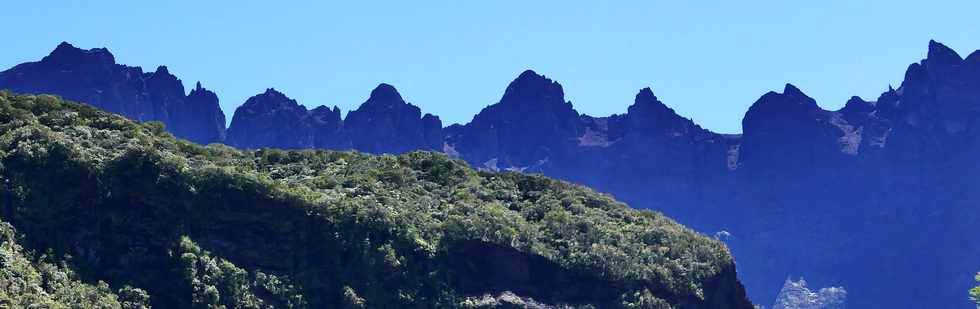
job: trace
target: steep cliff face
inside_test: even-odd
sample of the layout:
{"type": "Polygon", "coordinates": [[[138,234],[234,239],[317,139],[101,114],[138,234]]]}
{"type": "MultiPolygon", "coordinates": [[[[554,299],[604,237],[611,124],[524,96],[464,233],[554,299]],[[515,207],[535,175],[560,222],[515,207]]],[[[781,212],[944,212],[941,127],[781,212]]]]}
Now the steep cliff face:
{"type": "Polygon", "coordinates": [[[171,129],[175,136],[202,143],[211,142],[223,142],[226,138],[226,131],[225,127],[226,121],[225,115],[219,105],[219,101],[217,95],[213,92],[201,86],[199,81],[195,87],[187,96],[184,103],[176,108],[171,114],[174,122],[184,124],[175,127],[171,129]]]}
{"type": "Polygon", "coordinates": [[[384,153],[399,154],[415,150],[428,150],[433,151],[442,149],[442,124],[438,117],[428,114],[422,115],[419,108],[405,101],[392,85],[382,84],[371,92],[370,98],[356,110],[349,112],[345,120],[341,118],[341,112],[338,107],[329,108],[322,106],[309,110],[278,91],[270,90],[251,98],[236,111],[229,128],[227,143],[237,147],[251,149],[267,147],[285,149],[322,148],[341,150],[353,149],[364,152],[379,154],[384,153]]]}
{"type": "Polygon", "coordinates": [[[199,143],[220,142],[225,130],[224,116],[215,99],[201,102],[199,97],[191,98],[186,95],[181,81],[171,74],[163,65],[155,71],[144,73],[140,67],[132,67],[116,64],[114,56],[105,48],[84,50],[62,42],[55,50],[38,62],[25,63],[0,73],[0,88],[23,93],[40,93],[57,94],[67,99],[80,101],[140,121],[162,121],[174,134],[199,143]]]}
{"type": "Polygon", "coordinates": [[[294,100],[271,88],[262,93],[250,98],[236,110],[228,131],[227,142],[232,146],[249,149],[268,147],[284,149],[293,149],[314,148],[314,132],[312,123],[308,121],[311,115],[305,106],[300,105],[294,100]]]}
{"type": "Polygon", "coordinates": [[[561,85],[528,69],[509,84],[500,101],[483,109],[471,122],[459,128],[450,138],[451,145],[466,160],[478,166],[494,169],[513,169],[527,171],[541,171],[553,167],[553,161],[560,161],[570,154],[567,150],[577,144],[577,139],[584,131],[579,115],[565,99],[563,90],[561,85]]]}
{"type": "MultiPolygon", "coordinates": [[[[730,138],[701,128],[692,121],[681,116],[658,99],[650,88],[644,88],[637,93],[633,103],[622,117],[622,137],[611,134],[611,144],[605,147],[592,147],[588,150],[596,155],[590,161],[603,163],[573,162],[565,167],[571,171],[573,165],[592,166],[599,163],[605,166],[591,173],[604,176],[600,182],[607,184],[609,192],[631,192],[633,198],[657,202],[655,207],[669,211],[675,207],[681,207],[700,194],[701,186],[720,177],[727,176],[730,172],[727,159],[731,145],[730,138]],[[673,204],[683,200],[685,204],[673,204]],[[654,187],[662,189],[649,190],[654,187]],[[654,194],[659,197],[646,196],[654,194]]],[[[579,176],[579,182],[594,183],[588,176],[579,176]]],[[[609,120],[613,121],[618,116],[611,116],[609,120]]]]}
{"type": "Polygon", "coordinates": [[[764,95],[749,108],[742,121],[743,132],[741,145],[739,149],[739,167],[750,171],[777,171],[782,173],[795,174],[799,172],[798,168],[810,168],[816,164],[831,166],[840,161],[844,152],[838,142],[846,134],[835,122],[839,122],[836,114],[822,109],[817,106],[816,102],[793,85],[787,84],[783,93],[770,92],[764,95]]]}
{"type": "Polygon", "coordinates": [[[421,115],[421,110],[416,106],[406,102],[392,85],[381,84],[372,91],[367,101],[361,104],[359,108],[348,113],[344,125],[344,131],[351,140],[352,148],[361,151],[371,153],[391,153],[398,154],[414,150],[442,150],[442,124],[438,117],[429,114],[421,115]]]}
{"type": "Polygon", "coordinates": [[[314,139],[313,137],[314,148],[321,148],[342,150],[351,149],[351,145],[350,141],[344,133],[343,130],[344,123],[342,118],[340,109],[336,106],[329,108],[325,106],[320,106],[310,111],[308,120],[314,132],[314,139]]]}
{"type": "MultiPolygon", "coordinates": [[[[875,103],[852,97],[839,111],[824,111],[808,103],[773,115],[794,121],[751,123],[759,120],[757,110],[747,112],[739,157],[742,162],[736,170],[734,190],[720,190],[711,201],[729,221],[716,223],[718,229],[730,230],[734,236],[728,243],[741,259],[740,270],[754,298],[778,280],[774,275],[766,279],[749,274],[777,274],[803,273],[816,283],[849,287],[848,307],[894,306],[903,308],[963,306],[954,296],[969,281],[963,274],[971,266],[953,256],[980,256],[980,247],[963,237],[980,222],[978,184],[970,179],[980,176],[980,171],[969,161],[978,156],[977,122],[978,90],[975,86],[980,77],[965,61],[943,45],[931,41],[927,59],[909,67],[901,87],[884,92],[875,103]],[[927,293],[906,284],[891,284],[897,281],[929,282],[936,288],[927,293]],[[915,263],[929,263],[936,267],[920,268],[915,263]],[[881,273],[885,276],[861,276],[867,273],[881,273]],[[899,275],[888,270],[909,270],[899,275]]],[[[807,102],[799,95],[786,98],[787,89],[782,95],[767,94],[757,105],[767,102],[777,103],[807,102]]]]}

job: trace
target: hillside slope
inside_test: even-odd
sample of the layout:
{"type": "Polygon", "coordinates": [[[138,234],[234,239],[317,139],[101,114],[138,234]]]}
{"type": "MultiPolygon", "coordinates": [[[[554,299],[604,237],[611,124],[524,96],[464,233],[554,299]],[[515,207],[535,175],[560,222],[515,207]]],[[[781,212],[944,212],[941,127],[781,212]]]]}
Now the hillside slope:
{"type": "MultiPolygon", "coordinates": [[[[221,304],[230,308],[298,307],[392,308],[413,307],[589,306],[603,308],[752,308],[736,276],[733,260],[723,244],[696,233],[653,211],[636,210],[585,188],[541,176],[506,173],[479,172],[441,154],[414,152],[395,157],[331,151],[240,151],[220,145],[200,146],[171,137],[156,121],[142,124],[84,105],[66,102],[52,96],[22,96],[0,91],[0,174],[4,183],[1,193],[4,247],[23,254],[20,264],[33,259],[59,264],[77,280],[77,290],[104,298],[100,306],[137,308],[147,300],[157,308],[186,308],[221,304]],[[22,235],[14,241],[13,227],[22,235]]],[[[0,302],[33,293],[23,288],[0,302]]],[[[14,272],[5,255],[0,273],[14,272]]]]}

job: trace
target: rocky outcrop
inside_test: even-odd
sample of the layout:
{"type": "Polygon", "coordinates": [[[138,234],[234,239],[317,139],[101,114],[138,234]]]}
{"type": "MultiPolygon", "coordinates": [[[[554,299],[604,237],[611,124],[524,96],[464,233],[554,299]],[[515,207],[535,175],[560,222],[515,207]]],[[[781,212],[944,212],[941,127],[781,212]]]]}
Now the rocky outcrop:
{"type": "Polygon", "coordinates": [[[397,154],[415,150],[442,150],[442,124],[438,117],[428,114],[422,116],[420,108],[405,101],[393,86],[386,84],[381,84],[372,91],[369,98],[359,108],[348,113],[344,126],[344,131],[350,139],[353,149],[360,151],[372,153],[392,153],[397,154]]]}
{"type": "Polygon", "coordinates": [[[528,69],[510,83],[499,102],[485,108],[466,125],[451,129],[447,142],[466,160],[478,166],[494,169],[511,169],[529,171],[538,171],[549,169],[553,161],[560,160],[569,155],[568,149],[573,148],[585,131],[578,114],[565,99],[563,90],[561,85],[528,69]]]}
{"type": "Polygon", "coordinates": [[[802,278],[795,282],[787,278],[774,303],[772,309],[841,309],[845,308],[847,293],[845,289],[841,287],[822,288],[815,292],[811,290],[807,287],[807,282],[802,278]]]}
{"type": "Polygon", "coordinates": [[[739,167],[754,171],[765,170],[791,174],[798,172],[797,167],[808,168],[815,164],[832,165],[840,160],[843,153],[838,141],[845,133],[840,126],[834,123],[836,115],[817,106],[816,102],[793,85],[787,84],[783,93],[770,92],[764,95],[750,107],[742,122],[743,133],[739,154],[739,167]]]}
{"type": "Polygon", "coordinates": [[[174,135],[180,137],[193,141],[203,141],[220,142],[225,140],[226,131],[225,126],[226,120],[224,112],[220,108],[218,97],[215,93],[201,86],[199,81],[186,97],[185,102],[173,111],[172,115],[174,122],[184,124],[171,129],[174,135]]]}
{"type": "Polygon", "coordinates": [[[144,73],[140,67],[132,67],[116,64],[114,56],[105,48],[84,50],[62,42],[56,49],[40,61],[25,63],[0,73],[0,88],[22,93],[35,93],[56,94],[67,99],[86,103],[140,121],[162,121],[169,131],[180,137],[199,143],[220,142],[225,130],[224,117],[216,98],[190,97],[186,95],[181,81],[171,74],[165,66],[159,67],[156,71],[144,73]]]}
{"type": "Polygon", "coordinates": [[[272,88],[249,99],[237,109],[230,125],[227,143],[240,148],[261,148],[265,147],[287,149],[320,148],[343,150],[351,149],[375,154],[386,153],[398,154],[415,150],[442,150],[442,124],[438,117],[428,114],[422,116],[419,108],[405,101],[392,85],[380,84],[371,94],[368,100],[356,110],[350,112],[345,119],[341,119],[341,112],[338,107],[329,108],[322,106],[310,110],[272,88]]]}
{"type": "Polygon", "coordinates": [[[236,147],[249,149],[266,147],[288,149],[314,148],[314,130],[309,120],[311,115],[305,106],[299,104],[294,100],[279,92],[269,87],[264,93],[253,96],[237,109],[228,130],[228,143],[236,147]]]}
{"type": "Polygon", "coordinates": [[[325,106],[320,106],[310,111],[308,118],[310,125],[313,129],[314,134],[313,138],[314,148],[341,149],[351,149],[351,143],[344,134],[343,129],[343,122],[340,109],[336,106],[329,108],[325,106]]]}

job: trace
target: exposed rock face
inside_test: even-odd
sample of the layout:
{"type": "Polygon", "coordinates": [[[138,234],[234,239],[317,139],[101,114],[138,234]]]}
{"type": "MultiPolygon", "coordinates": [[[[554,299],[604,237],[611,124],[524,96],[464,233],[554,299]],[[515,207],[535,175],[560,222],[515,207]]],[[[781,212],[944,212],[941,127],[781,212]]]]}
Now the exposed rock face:
{"type": "MultiPolygon", "coordinates": [[[[749,291],[758,300],[765,286],[773,286],[773,280],[750,275],[777,272],[807,272],[820,282],[841,282],[853,293],[849,305],[859,308],[874,307],[959,307],[955,291],[964,289],[969,265],[957,256],[980,256],[980,246],[963,237],[980,222],[980,187],[975,181],[980,171],[972,161],[979,155],[980,72],[943,45],[931,41],[927,60],[910,66],[901,87],[887,90],[875,103],[852,97],[840,111],[823,111],[789,88],[781,96],[768,93],[746,114],[744,132],[739,151],[740,165],[734,172],[735,185],[727,190],[718,190],[702,202],[721,208],[712,210],[728,220],[710,224],[733,232],[729,243],[740,262],[739,267],[749,291]],[[788,109],[774,114],[794,121],[760,122],[760,105],[779,102],[788,109]],[[932,286],[928,294],[917,287],[923,285],[932,286]],[[919,263],[938,266],[923,270],[919,263]],[[896,282],[916,282],[913,286],[896,282]]],[[[714,219],[704,217],[691,219],[703,222],[714,219]]]]}
{"type": "Polygon", "coordinates": [[[469,124],[453,129],[448,142],[468,161],[480,166],[491,168],[510,168],[527,171],[540,171],[546,169],[554,160],[562,160],[566,156],[571,154],[567,150],[575,146],[584,131],[579,115],[565,99],[561,85],[528,69],[524,72],[508,86],[500,102],[483,109],[469,124]]]}
{"type": "Polygon", "coordinates": [[[351,149],[373,153],[402,153],[414,150],[442,150],[444,137],[442,124],[438,117],[430,114],[423,115],[418,107],[404,101],[393,86],[385,84],[378,86],[362,106],[348,115],[349,123],[345,122],[339,109],[321,106],[310,110],[273,89],[252,97],[236,110],[227,133],[225,127],[225,113],[220,108],[217,95],[199,84],[187,94],[181,81],[162,65],[152,72],[144,72],[141,68],[116,64],[114,56],[105,48],[83,50],[66,43],[61,43],[51,54],[36,62],[25,63],[0,73],[0,88],[20,93],[56,94],[67,99],[86,103],[140,121],[162,121],[171,133],[178,137],[202,144],[221,142],[244,148],[274,147],[287,149],[308,148],[351,149]]]}
{"type": "Polygon", "coordinates": [[[224,134],[224,116],[216,100],[199,97],[190,98],[186,95],[181,81],[174,76],[163,65],[153,72],[144,73],[140,67],[132,67],[116,64],[114,57],[109,51],[103,48],[84,50],[62,42],[55,50],[38,62],[25,63],[0,73],[0,89],[9,89],[15,92],[57,94],[67,99],[86,103],[140,121],[162,121],[174,135],[200,143],[219,142],[224,134]],[[195,115],[179,116],[188,113],[195,115]]]}
{"type": "Polygon", "coordinates": [[[422,116],[419,108],[404,101],[393,85],[381,84],[371,94],[370,98],[356,110],[350,112],[346,119],[341,119],[341,112],[336,106],[332,109],[322,106],[309,110],[283,94],[271,89],[249,99],[237,109],[229,130],[227,143],[242,148],[260,148],[265,147],[289,149],[314,148],[325,148],[342,150],[353,149],[364,152],[398,154],[415,150],[442,150],[442,125],[438,117],[428,114],[422,116]]]}
{"type": "Polygon", "coordinates": [[[381,84],[372,91],[370,97],[357,109],[350,112],[345,120],[344,131],[349,136],[353,149],[371,153],[402,153],[414,150],[441,150],[443,145],[441,133],[442,124],[438,117],[429,114],[421,115],[421,110],[417,107],[404,101],[401,96],[393,86],[386,84],[381,84]]]}
{"type": "Polygon", "coordinates": [[[311,113],[303,106],[274,89],[270,88],[263,93],[250,98],[241,106],[237,109],[232,119],[231,125],[228,130],[228,143],[233,146],[241,148],[256,148],[267,147],[289,149],[314,148],[314,131],[310,121],[311,113]]]}
{"type": "Polygon", "coordinates": [[[793,85],[787,84],[782,94],[771,92],[764,95],[750,107],[742,122],[744,132],[739,154],[740,167],[753,171],[775,171],[781,173],[796,174],[799,168],[809,168],[813,165],[839,162],[843,153],[838,141],[845,133],[834,121],[836,115],[817,106],[816,102],[793,85]]]}
{"type": "Polygon", "coordinates": [[[173,135],[193,141],[206,141],[219,142],[224,141],[226,132],[225,127],[226,120],[224,114],[219,105],[218,97],[214,92],[202,87],[199,81],[187,96],[184,104],[175,109],[172,115],[175,122],[184,124],[172,129],[173,135]]]}
{"type": "MultiPolygon", "coordinates": [[[[677,202],[688,200],[697,194],[699,185],[718,175],[728,175],[727,155],[730,145],[727,137],[703,129],[687,119],[677,114],[658,99],[648,87],[639,91],[625,115],[607,117],[610,123],[622,122],[620,125],[611,125],[607,135],[611,143],[605,147],[593,147],[589,150],[601,158],[586,162],[579,156],[580,161],[572,164],[582,166],[602,165],[593,174],[603,174],[601,182],[607,185],[610,192],[635,192],[641,194],[657,194],[661,197],[643,199],[657,202],[656,207],[666,210],[672,207],[686,207],[677,202]],[[663,188],[662,192],[653,192],[649,187],[663,188]],[[637,179],[647,179],[638,183],[637,179]]],[[[590,177],[579,177],[578,181],[592,183],[590,177]]],[[[573,170],[570,164],[567,169],[573,170]]]]}
{"type": "Polygon", "coordinates": [[[350,141],[346,137],[343,132],[343,122],[340,109],[335,105],[332,109],[325,106],[320,106],[310,111],[309,122],[314,131],[313,141],[315,148],[342,149],[351,149],[350,141]]]}
{"type": "Polygon", "coordinates": [[[799,281],[795,282],[787,278],[774,303],[772,309],[841,309],[845,308],[847,293],[845,289],[841,287],[822,288],[818,291],[814,292],[809,289],[805,280],[802,277],[799,281]]]}

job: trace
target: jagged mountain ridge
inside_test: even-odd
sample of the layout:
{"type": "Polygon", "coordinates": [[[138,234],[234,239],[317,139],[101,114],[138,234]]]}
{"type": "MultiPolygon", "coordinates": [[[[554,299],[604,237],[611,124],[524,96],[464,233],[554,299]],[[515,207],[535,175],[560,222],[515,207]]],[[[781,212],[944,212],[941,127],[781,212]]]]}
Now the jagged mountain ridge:
{"type": "Polygon", "coordinates": [[[0,74],[0,88],[22,93],[49,93],[59,95],[71,100],[81,101],[111,112],[117,113],[138,121],[161,121],[177,136],[200,143],[221,142],[225,137],[225,116],[218,103],[218,98],[213,92],[201,87],[200,83],[187,95],[181,80],[171,74],[166,66],[161,66],[152,72],[143,72],[142,68],[116,64],[114,56],[105,48],[82,50],[63,41],[47,56],[40,61],[20,64],[0,74]]]}
{"type": "Polygon", "coordinates": [[[421,115],[421,109],[404,101],[393,86],[381,83],[371,94],[365,103],[342,119],[339,108],[320,106],[311,110],[273,89],[252,97],[237,109],[228,130],[227,144],[242,148],[258,148],[267,147],[287,149],[321,148],[341,150],[355,149],[363,152],[376,153],[402,153],[414,150],[442,150],[442,124],[438,117],[429,114],[421,115]]]}
{"type": "MultiPolygon", "coordinates": [[[[954,307],[973,270],[952,256],[980,256],[980,247],[962,238],[980,221],[977,214],[978,187],[969,180],[980,177],[980,170],[970,161],[980,153],[977,122],[980,98],[980,52],[963,58],[944,45],[931,41],[926,59],[910,66],[900,88],[887,90],[874,102],[855,97],[838,111],[825,110],[795,86],[787,84],[782,92],[768,92],[752,105],[743,119],[743,135],[716,134],[681,116],[659,101],[649,88],[641,90],[625,114],[597,117],[579,114],[565,98],[560,84],[532,71],[524,72],[508,86],[500,101],[482,110],[470,123],[440,128],[434,116],[422,116],[418,108],[405,102],[391,86],[379,86],[380,96],[341,120],[339,109],[319,107],[311,111],[280,94],[269,111],[252,111],[247,103],[237,110],[225,142],[239,147],[324,148],[397,153],[412,149],[441,150],[481,168],[538,172],[587,185],[613,194],[637,207],[658,209],[703,232],[728,231],[733,235],[728,241],[739,261],[742,276],[754,300],[772,300],[787,273],[802,273],[821,285],[846,285],[852,293],[851,304],[861,307],[890,305],[899,308],[929,306],[954,307]],[[929,294],[899,283],[909,277],[942,290],[929,294]],[[942,266],[922,270],[916,263],[942,266]],[[861,276],[873,270],[880,278],[861,276]],[[903,252],[912,252],[918,259],[908,259],[903,252]],[[271,127],[251,127],[250,122],[271,127]]],[[[249,100],[267,96],[268,91],[249,100]]]]}

